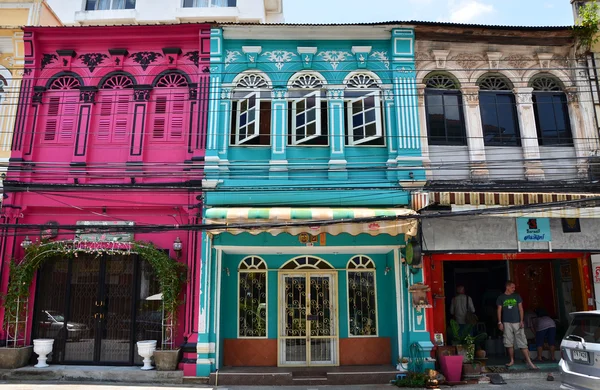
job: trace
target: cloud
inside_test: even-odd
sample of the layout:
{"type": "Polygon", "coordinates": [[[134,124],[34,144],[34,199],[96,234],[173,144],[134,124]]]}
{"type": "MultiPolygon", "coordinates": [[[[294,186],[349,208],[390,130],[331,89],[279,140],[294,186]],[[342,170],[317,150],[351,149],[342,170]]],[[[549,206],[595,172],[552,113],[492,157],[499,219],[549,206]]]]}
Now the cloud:
{"type": "Polygon", "coordinates": [[[458,23],[468,23],[476,21],[481,17],[494,11],[494,7],[491,5],[483,3],[477,0],[461,0],[457,2],[453,0],[450,4],[450,21],[458,23]]]}

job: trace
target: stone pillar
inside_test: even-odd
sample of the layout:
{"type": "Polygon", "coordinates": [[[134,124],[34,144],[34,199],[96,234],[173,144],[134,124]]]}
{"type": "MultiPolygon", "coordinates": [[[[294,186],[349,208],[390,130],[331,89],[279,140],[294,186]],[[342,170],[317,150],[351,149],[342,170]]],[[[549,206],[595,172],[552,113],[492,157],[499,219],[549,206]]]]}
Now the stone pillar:
{"type": "Polygon", "coordinates": [[[522,87],[512,89],[516,99],[518,119],[525,170],[525,177],[529,180],[544,180],[545,176],[540,158],[539,144],[537,136],[535,117],[533,107],[532,96],[533,88],[529,87],[522,87]]]}
{"type": "Polygon", "coordinates": [[[489,174],[486,163],[486,157],[481,117],[479,99],[479,86],[470,86],[468,87],[463,87],[461,91],[463,98],[463,108],[465,121],[466,133],[469,156],[470,170],[471,178],[477,180],[477,179],[484,180],[488,178],[489,174]]]}
{"type": "Polygon", "coordinates": [[[328,178],[334,180],[347,180],[348,174],[346,167],[347,162],[345,156],[345,139],[344,116],[346,113],[344,109],[344,89],[328,89],[327,94],[328,99],[329,129],[330,156],[329,165],[329,171],[328,178]]]}
{"type": "Polygon", "coordinates": [[[275,88],[272,92],[271,127],[271,158],[269,162],[269,178],[287,179],[288,173],[286,154],[288,127],[288,121],[287,102],[286,97],[287,89],[283,88],[275,88]]]}

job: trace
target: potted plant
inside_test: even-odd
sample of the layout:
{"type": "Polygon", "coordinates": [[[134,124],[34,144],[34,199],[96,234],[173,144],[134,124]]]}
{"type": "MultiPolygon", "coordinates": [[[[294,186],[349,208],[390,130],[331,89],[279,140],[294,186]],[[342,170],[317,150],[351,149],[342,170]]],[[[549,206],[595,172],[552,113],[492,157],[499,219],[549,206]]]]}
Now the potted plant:
{"type": "Polygon", "coordinates": [[[158,371],[172,371],[177,369],[181,354],[181,350],[175,342],[177,326],[177,313],[180,302],[180,294],[187,277],[187,269],[185,265],[172,259],[164,252],[158,250],[151,244],[145,243],[145,245],[137,247],[136,251],[151,264],[156,273],[162,292],[155,298],[162,301],[162,339],[159,347],[157,347],[153,354],[154,363],[158,371]]]}
{"type": "Polygon", "coordinates": [[[451,320],[450,325],[450,333],[452,344],[456,346],[458,355],[463,356],[464,360],[463,362],[464,366],[463,368],[465,375],[475,375],[480,373],[481,369],[481,363],[474,361],[476,345],[478,344],[487,338],[487,333],[482,333],[472,336],[472,325],[468,324],[461,328],[455,320],[451,320]]]}

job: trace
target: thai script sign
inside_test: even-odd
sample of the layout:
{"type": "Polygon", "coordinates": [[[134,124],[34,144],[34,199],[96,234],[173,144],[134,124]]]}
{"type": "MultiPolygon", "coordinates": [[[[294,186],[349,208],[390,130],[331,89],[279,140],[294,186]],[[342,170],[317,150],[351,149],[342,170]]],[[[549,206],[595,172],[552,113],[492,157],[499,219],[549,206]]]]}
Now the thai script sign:
{"type": "Polygon", "coordinates": [[[134,227],[134,221],[77,221],[76,224],[82,226],[82,229],[77,229],[75,236],[75,240],[90,242],[131,242],[134,238],[133,232],[127,231],[119,231],[118,227],[134,227]],[[102,228],[96,228],[90,226],[102,226],[102,228]],[[111,228],[108,232],[106,228],[111,228]]]}
{"type": "Polygon", "coordinates": [[[549,218],[532,218],[522,217],[520,218],[516,218],[518,241],[527,242],[551,242],[551,237],[550,222],[549,218]]]}

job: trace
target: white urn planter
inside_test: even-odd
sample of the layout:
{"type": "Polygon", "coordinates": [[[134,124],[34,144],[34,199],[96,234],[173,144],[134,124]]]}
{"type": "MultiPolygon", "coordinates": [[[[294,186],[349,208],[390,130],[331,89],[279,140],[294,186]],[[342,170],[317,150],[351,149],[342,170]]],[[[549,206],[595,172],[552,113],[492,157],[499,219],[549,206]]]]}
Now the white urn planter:
{"type": "Polygon", "coordinates": [[[33,351],[38,355],[38,363],[34,367],[38,368],[42,368],[49,367],[47,363],[47,355],[51,353],[53,348],[54,339],[33,339],[33,351]]]}
{"type": "Polygon", "coordinates": [[[142,341],[138,341],[137,344],[138,349],[138,353],[143,359],[144,366],[143,364],[142,370],[150,370],[154,369],[151,363],[151,359],[156,349],[157,340],[144,340],[142,341]]]}

